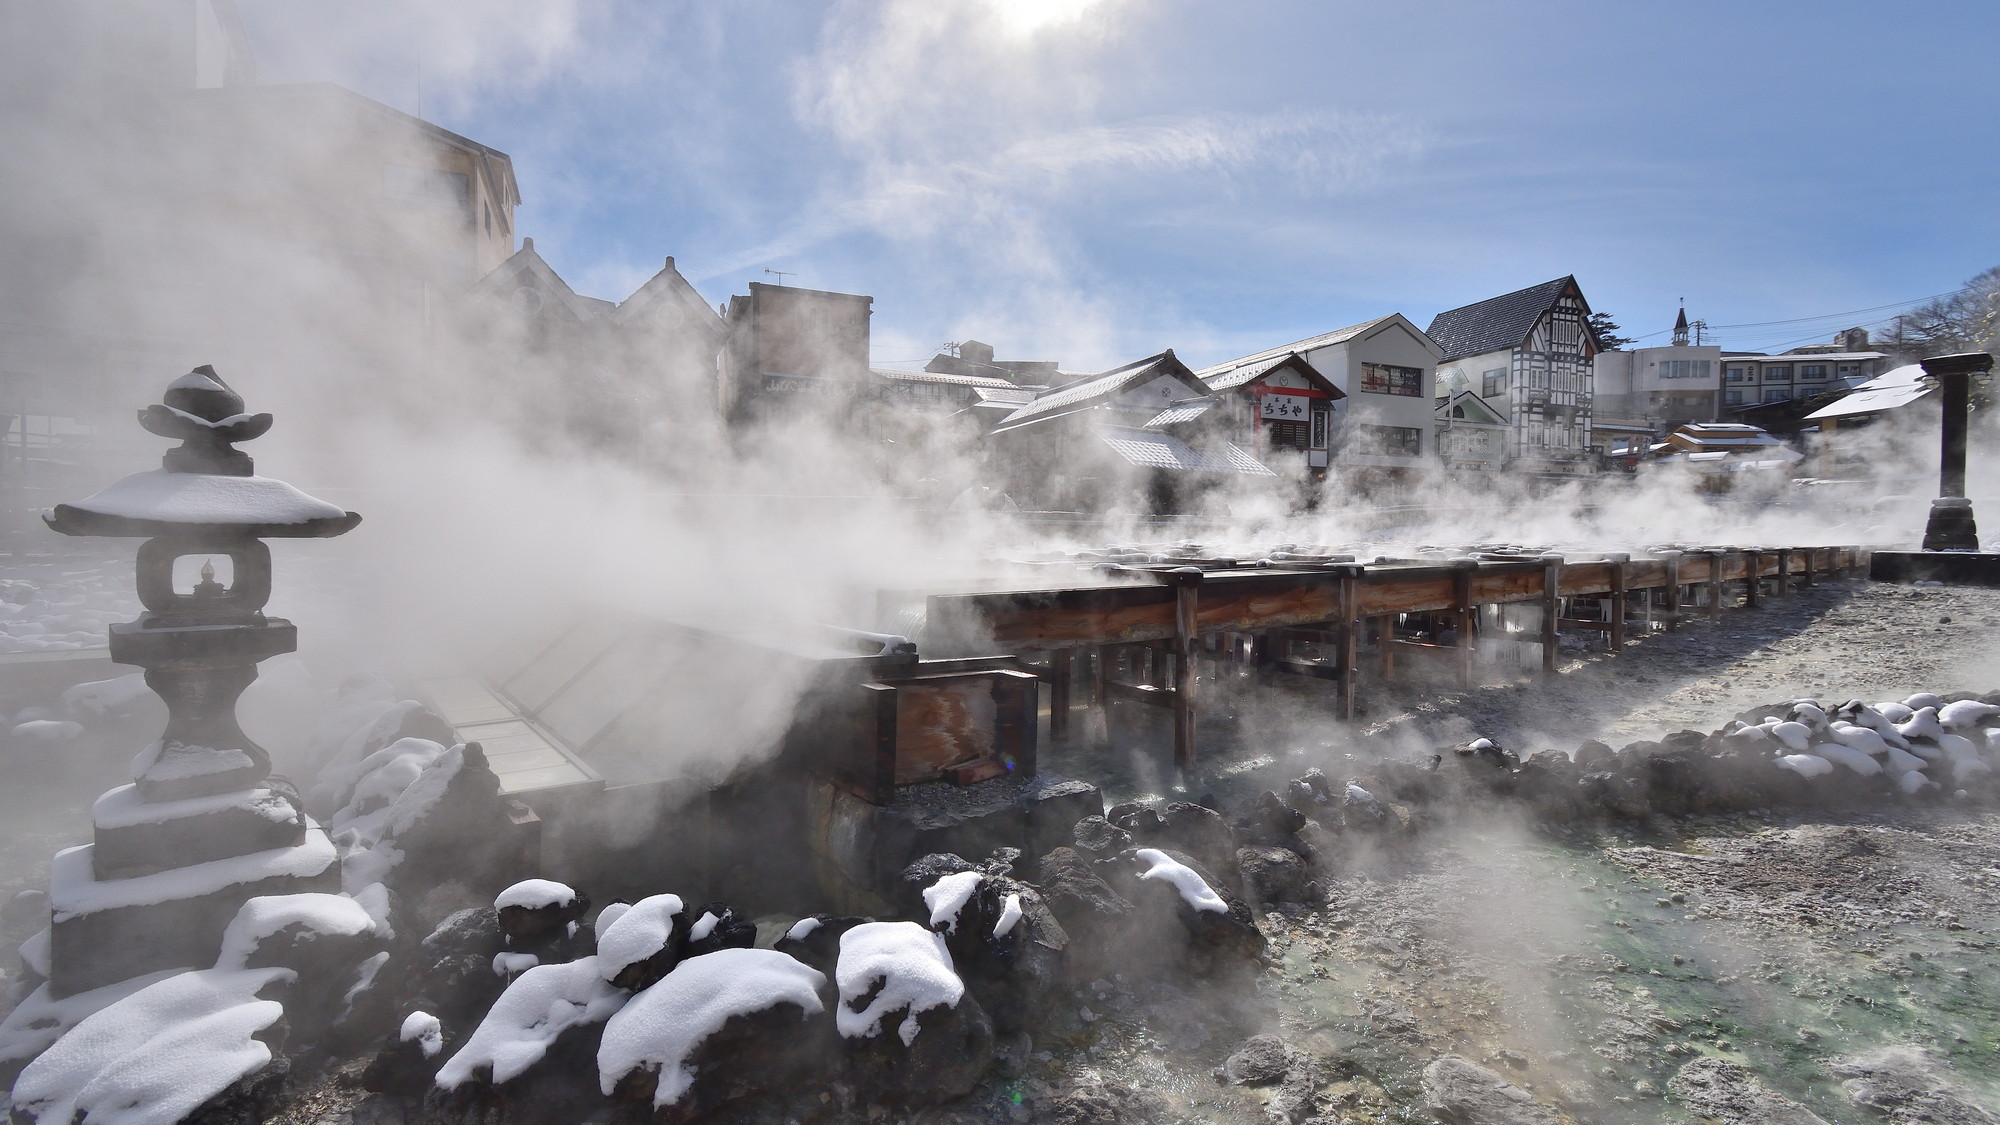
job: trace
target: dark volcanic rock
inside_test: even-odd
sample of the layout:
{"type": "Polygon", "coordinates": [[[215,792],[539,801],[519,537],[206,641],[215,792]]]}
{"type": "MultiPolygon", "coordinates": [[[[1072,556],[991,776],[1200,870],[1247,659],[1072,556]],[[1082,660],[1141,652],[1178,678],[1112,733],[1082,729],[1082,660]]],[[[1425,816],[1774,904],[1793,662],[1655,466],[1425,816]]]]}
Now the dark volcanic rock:
{"type": "Polygon", "coordinates": [[[491,970],[495,956],[507,949],[492,907],[470,907],[450,915],[421,943],[415,961],[415,976],[405,985],[415,991],[413,1006],[432,1012],[449,1026],[474,1026],[504,989],[506,981],[491,970]]]}
{"type": "Polygon", "coordinates": [[[1165,849],[1135,849],[1095,864],[1098,871],[1120,896],[1133,903],[1135,908],[1124,932],[1132,936],[1126,944],[1127,956],[1156,959],[1151,967],[1183,969],[1204,975],[1249,967],[1263,951],[1266,943],[1251,911],[1221,879],[1190,856],[1165,849]],[[1138,853],[1156,850],[1193,871],[1226,906],[1222,911],[1194,908],[1176,886],[1164,879],[1140,877],[1153,865],[1138,853]],[[1168,937],[1177,929],[1186,937],[1182,944],[1168,937]]]}
{"type": "Polygon", "coordinates": [[[1287,848],[1264,845],[1255,845],[1238,848],[1237,856],[1246,889],[1255,902],[1304,902],[1313,898],[1306,862],[1297,852],[1287,848]]]}
{"type": "Polygon", "coordinates": [[[1889,1047],[1835,1061],[1829,1068],[1834,1076],[1843,1079],[1842,1087],[1854,1105],[1880,1114],[1896,1125],[1996,1125],[2000,1117],[1980,1105],[1977,1096],[1922,1050],[1912,1047],[1889,1047]]]}
{"type": "MultiPolygon", "coordinates": [[[[998,1035],[1005,1036],[1037,1029],[1066,978],[1068,935],[1038,888],[1005,875],[985,874],[951,921],[941,921],[932,928],[942,931],[955,969],[990,1017],[998,1035]],[[1004,935],[997,931],[1011,904],[1019,911],[1004,935]]],[[[950,876],[950,857],[929,856],[905,874],[950,876]]],[[[930,919],[929,910],[919,917],[930,919]]]]}
{"type": "MultiPolygon", "coordinates": [[[[755,946],[757,934],[755,924],[738,916],[723,902],[711,902],[702,907],[683,911],[683,919],[691,914],[693,919],[689,923],[689,936],[682,954],[682,960],[728,948],[751,948],[755,946]],[[703,924],[703,918],[711,916],[715,919],[706,934],[698,938],[693,936],[695,929],[703,924]]],[[[677,917],[675,926],[678,931],[682,919],[677,917]]]]}
{"type": "Polygon", "coordinates": [[[568,903],[554,903],[539,907],[511,905],[497,909],[497,924],[511,951],[537,953],[556,946],[568,939],[570,925],[578,921],[588,912],[590,905],[589,897],[578,890],[568,903]]]}
{"type": "Polygon", "coordinates": [[[790,934],[799,928],[797,923],[773,945],[773,949],[787,954],[820,972],[831,980],[836,969],[841,935],[856,926],[874,920],[866,917],[841,917],[823,913],[810,916],[816,923],[803,937],[793,938],[790,934]]]}
{"type": "Polygon", "coordinates": [[[1291,1051],[1279,1036],[1267,1034],[1252,1037],[1239,1046],[1224,1063],[1223,1072],[1227,1081],[1233,1085],[1252,1086],[1270,1085],[1280,1082],[1291,1068],[1291,1051]]]}
{"type": "Polygon", "coordinates": [[[279,1107],[290,1072],[290,1062],[280,1054],[258,1070],[232,1083],[181,1119],[181,1125],[260,1125],[274,1115],[279,1107]]]}
{"type": "Polygon", "coordinates": [[[450,1052],[441,1048],[431,1055],[425,1055],[423,1042],[419,1039],[402,1040],[399,1033],[391,1032],[363,1072],[361,1082],[364,1090],[401,1097],[421,1097],[428,1089],[450,1052]]]}
{"type": "Polygon", "coordinates": [[[1113,825],[1101,815],[1082,819],[1073,828],[1074,845],[1078,849],[1096,856],[1114,854],[1132,845],[1133,838],[1130,833],[1113,825]]]}
{"type": "Polygon", "coordinates": [[[1160,845],[1193,857],[1212,872],[1233,881],[1237,876],[1235,854],[1237,843],[1234,831],[1220,814],[1204,805],[1186,802],[1174,802],[1167,807],[1159,833],[1149,840],[1143,833],[1134,833],[1140,843],[1160,845]]]}
{"type": "Polygon", "coordinates": [[[955,1006],[930,1008],[918,1015],[919,1031],[906,1047],[900,1033],[903,1022],[911,1017],[906,1010],[883,1017],[880,1033],[870,1038],[846,1040],[847,1074],[862,1102],[903,1107],[931,1106],[965,1095],[979,1083],[994,1057],[995,1037],[991,1019],[969,991],[955,1006]]]}
{"type": "Polygon", "coordinates": [[[1583,775],[1579,780],[1579,787],[1584,800],[1614,816],[1629,820],[1643,820],[1651,813],[1644,786],[1618,772],[1602,771],[1583,775]]]}

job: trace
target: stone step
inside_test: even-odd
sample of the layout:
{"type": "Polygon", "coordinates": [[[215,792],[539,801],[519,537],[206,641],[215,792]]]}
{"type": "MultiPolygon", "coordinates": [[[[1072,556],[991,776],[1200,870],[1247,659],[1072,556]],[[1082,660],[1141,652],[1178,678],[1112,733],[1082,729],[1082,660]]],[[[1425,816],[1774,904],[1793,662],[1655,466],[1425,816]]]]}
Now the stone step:
{"type": "Polygon", "coordinates": [[[284,796],[265,786],[212,796],[161,802],[143,801],[137,786],[129,784],[104,793],[93,806],[94,846],[92,853],[93,874],[99,881],[137,876],[301,844],[306,832],[306,815],[284,796]]]}

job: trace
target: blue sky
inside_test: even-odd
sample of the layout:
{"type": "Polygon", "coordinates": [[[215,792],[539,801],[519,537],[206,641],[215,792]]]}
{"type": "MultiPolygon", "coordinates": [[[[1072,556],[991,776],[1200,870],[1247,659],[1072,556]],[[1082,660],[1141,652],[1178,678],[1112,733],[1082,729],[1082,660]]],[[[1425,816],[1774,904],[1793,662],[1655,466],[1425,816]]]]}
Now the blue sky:
{"type": "MultiPolygon", "coordinates": [[[[1988,89],[2000,4],[1760,4],[1193,2],[1174,0],[917,0],[683,3],[661,0],[240,0],[267,81],[335,81],[412,110],[421,66],[427,118],[512,154],[524,196],[518,227],[579,292],[620,300],[670,256],[712,302],[782,269],[793,284],[874,295],[875,362],[913,366],[946,341],[979,337],[1011,356],[1094,370],[1171,346],[1198,366],[1396,311],[1424,325],[1435,312],[1569,273],[1631,336],[1665,331],[1682,296],[1692,317],[1732,326],[1862,310],[1945,292],[2000,260],[2000,120],[1988,89]]],[[[1721,330],[1724,347],[1775,351],[1891,314],[1721,330]]]]}

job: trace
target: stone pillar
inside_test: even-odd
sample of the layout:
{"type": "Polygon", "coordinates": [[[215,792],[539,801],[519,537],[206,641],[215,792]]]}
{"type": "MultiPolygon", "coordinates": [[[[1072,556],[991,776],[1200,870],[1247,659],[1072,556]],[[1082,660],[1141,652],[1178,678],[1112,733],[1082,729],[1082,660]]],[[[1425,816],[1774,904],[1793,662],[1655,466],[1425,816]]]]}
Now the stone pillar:
{"type": "Polygon", "coordinates": [[[1979,551],[1978,534],[1972,504],[1966,496],[1965,479],[1967,433],[1971,377],[1992,370],[1993,357],[1986,353],[1963,353],[1922,360],[1925,373],[1939,380],[1942,396],[1940,481],[1939,498],[1933,501],[1922,545],[1926,551],[1979,551]]]}

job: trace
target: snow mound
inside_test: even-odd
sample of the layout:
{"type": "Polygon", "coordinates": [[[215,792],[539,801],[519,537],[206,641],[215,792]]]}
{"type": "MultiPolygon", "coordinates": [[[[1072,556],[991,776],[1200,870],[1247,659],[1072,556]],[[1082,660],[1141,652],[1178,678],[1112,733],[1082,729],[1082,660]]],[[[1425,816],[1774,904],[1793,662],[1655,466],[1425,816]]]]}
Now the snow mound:
{"type": "Polygon", "coordinates": [[[98,1125],[173,1125],[227,1086],[265,1066],[272,1057],[268,1046],[253,1037],[283,1018],[282,1004],[255,998],[260,990],[296,975],[285,969],[240,970],[210,969],[173,974],[146,986],[81,1021],[20,1073],[13,1090],[14,1110],[47,1125],[67,1125],[79,1113],[98,1125]]]}
{"type": "Polygon", "coordinates": [[[1962,733],[2000,715],[2000,707],[1973,700],[1962,700],[1942,706],[1938,713],[1939,720],[1946,729],[1962,733]]]}
{"type": "Polygon", "coordinates": [[[1775,760],[1775,765],[1779,768],[1788,770],[1808,779],[1830,774],[1834,768],[1833,764],[1823,757],[1811,754],[1799,753],[1781,756],[1775,760]]]}
{"type": "Polygon", "coordinates": [[[496,954],[492,962],[492,969],[496,976],[510,976],[519,974],[537,966],[540,962],[536,955],[523,953],[503,952],[496,954]]]}
{"type": "Polygon", "coordinates": [[[151,689],[145,684],[143,672],[102,680],[75,684],[63,691],[61,697],[63,704],[71,713],[84,717],[99,717],[126,709],[139,700],[151,694],[151,689]]]}
{"type": "Polygon", "coordinates": [[[494,900],[495,910],[517,907],[533,910],[565,906],[575,902],[576,892],[566,884],[544,879],[528,879],[516,883],[503,890],[494,900]]]}
{"type": "Polygon", "coordinates": [[[785,938],[794,941],[803,941],[824,924],[817,918],[809,916],[798,920],[785,933],[785,938]]]}
{"type": "Polygon", "coordinates": [[[40,1054],[72,1028],[96,1012],[152,984],[185,971],[178,969],[169,969],[122,981],[58,999],[52,996],[46,983],[37,988],[0,1022],[0,1062],[19,1062],[31,1059],[40,1054]]]}
{"type": "Polygon", "coordinates": [[[700,942],[709,937],[721,919],[711,911],[705,911],[689,928],[688,937],[690,942],[700,942]]]}
{"type": "Polygon", "coordinates": [[[1787,748],[1798,754],[1808,751],[1812,741],[1813,729],[1802,723],[1794,721],[1778,722],[1768,728],[1770,734],[1787,748]]]}
{"type": "Polygon", "coordinates": [[[942,877],[922,892],[923,901],[930,910],[930,927],[935,930],[943,923],[947,932],[955,934],[960,912],[977,889],[984,876],[979,871],[964,871],[942,877]]]}
{"type": "Polygon", "coordinates": [[[615,902],[606,905],[600,910],[593,924],[594,930],[600,934],[611,926],[630,909],[630,904],[621,902],[615,902]]]}
{"type": "Polygon", "coordinates": [[[628,967],[651,958],[665,948],[671,938],[674,920],[685,908],[677,895],[662,894],[646,897],[622,912],[608,926],[600,924],[597,936],[597,961],[600,973],[606,981],[616,977],[628,967]]]}
{"type": "Polygon", "coordinates": [[[29,742],[49,744],[72,741],[83,733],[82,725],[73,721],[40,719],[21,722],[13,726],[12,733],[16,739],[29,742]]]}
{"type": "Polygon", "coordinates": [[[1830,728],[1832,737],[1842,744],[1876,757],[1886,756],[1891,748],[1877,730],[1850,723],[1836,721],[1830,728]]]}
{"type": "Polygon", "coordinates": [[[598,1056],[601,1090],[608,1095],[626,1074],[642,1068],[659,1072],[660,1078],[652,1101],[655,1108],[678,1103],[697,1077],[686,1061],[697,1046],[722,1028],[726,1020],[789,1003],[801,1009],[802,1020],[824,1011],[818,992],[825,979],[821,973],[773,950],[732,948],[689,959],[635,998],[608,1020],[598,1056]]]}
{"type": "Polygon", "coordinates": [[[629,995],[601,979],[596,957],[585,957],[573,962],[533,967],[512,982],[457,1053],[437,1072],[436,1085],[451,1090],[472,1079],[480,1068],[490,1068],[490,1081],[497,1085],[513,1079],[541,1060],[559,1035],[567,1029],[604,1021],[624,1005],[629,995]]]}
{"type": "Polygon", "coordinates": [[[437,1017],[424,1011],[415,1011],[410,1014],[401,1025],[398,1038],[400,1042],[417,1042],[424,1058],[436,1057],[443,1045],[442,1023],[437,1017]]]}
{"type": "Polygon", "coordinates": [[[836,1014],[836,1027],[845,1038],[871,1038],[879,1034],[883,1017],[906,1007],[909,1011],[899,1035],[907,1047],[917,1035],[919,1013],[940,1006],[955,1007],[964,993],[964,984],[955,972],[943,936],[910,921],[861,923],[842,935],[835,974],[841,1001],[836,1014]],[[852,1006],[879,985],[879,989],[865,1007],[857,1010],[852,1006]]]}
{"type": "Polygon", "coordinates": [[[301,926],[308,940],[322,935],[352,937],[374,933],[377,925],[367,909],[350,897],[334,894],[310,892],[296,894],[252,897],[243,904],[225,931],[216,969],[244,969],[260,943],[290,926],[301,926]]]}
{"type": "Polygon", "coordinates": [[[1825,742],[1814,747],[1817,754],[1829,761],[1846,767],[1861,776],[1874,776],[1882,773],[1882,765],[1865,752],[1838,742],[1825,742]]]}
{"type": "Polygon", "coordinates": [[[1194,870],[1176,861],[1158,849],[1144,848],[1136,851],[1136,858],[1150,866],[1138,876],[1143,880],[1159,880],[1167,883],[1175,888],[1189,907],[1199,911],[1226,913],[1228,906],[1194,870]]]}

